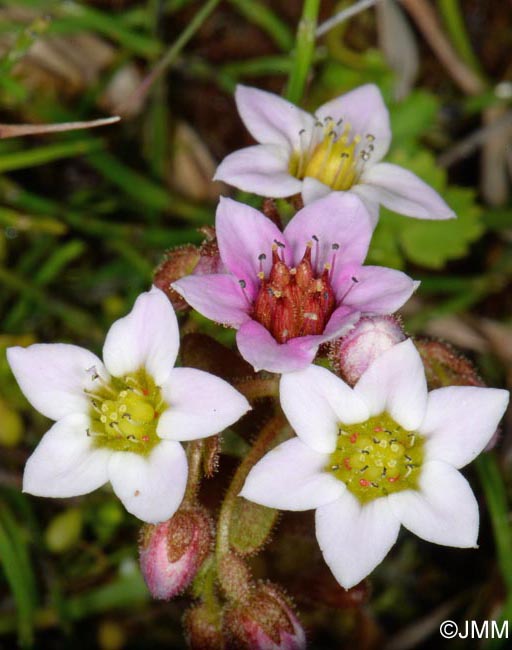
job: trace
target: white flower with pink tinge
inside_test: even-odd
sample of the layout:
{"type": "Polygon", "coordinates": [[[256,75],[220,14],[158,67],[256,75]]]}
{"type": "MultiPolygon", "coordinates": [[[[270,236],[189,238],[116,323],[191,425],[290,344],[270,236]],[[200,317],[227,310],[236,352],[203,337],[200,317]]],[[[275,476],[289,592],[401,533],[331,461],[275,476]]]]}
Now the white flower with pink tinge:
{"type": "Polygon", "coordinates": [[[252,207],[227,199],[221,199],[216,216],[216,230],[220,256],[226,272],[186,276],[171,285],[195,309],[209,318],[237,329],[237,343],[240,353],[256,369],[280,373],[298,370],[312,362],[320,345],[346,333],[361,314],[386,314],[394,312],[404,304],[419,284],[403,273],[389,268],[363,265],[372,235],[371,217],[361,199],[348,193],[333,193],[297,211],[282,233],[274,223],[252,207]]]}
{"type": "Polygon", "coordinates": [[[94,354],[80,347],[66,344],[35,344],[26,348],[14,347],[7,350],[8,361],[21,389],[34,408],[56,422],[44,436],[26,463],[23,480],[23,490],[36,496],[55,497],[73,497],[88,493],[110,481],[113,489],[128,511],[143,521],[155,523],[167,520],[176,511],[184,496],[188,470],[186,455],[180,441],[188,441],[216,434],[239,419],[250,407],[246,399],[226,382],[208,373],[190,368],[174,368],[179,346],[179,332],[176,317],[168,298],[159,290],[154,288],[138,297],[131,312],[113,324],[107,335],[103,351],[104,363],[94,354]]]}
{"type": "Polygon", "coordinates": [[[259,89],[238,85],[235,95],[238,111],[247,129],[259,144],[236,151],[226,157],[218,167],[214,179],[223,181],[245,191],[269,197],[285,197],[301,193],[305,205],[333,191],[348,191],[357,193],[369,207],[375,225],[377,221],[380,204],[403,215],[425,219],[449,219],[455,216],[439,194],[413,173],[399,166],[381,161],[388,151],[391,141],[389,114],[378,88],[372,84],[366,84],[323,105],[312,115],[277,95],[259,89]]]}
{"type": "Polygon", "coordinates": [[[264,456],[252,469],[241,492],[246,499],[269,507],[295,511],[316,509],[316,535],[325,560],[339,583],[347,589],[357,584],[383,560],[397,539],[401,525],[425,540],[439,544],[464,548],[476,547],[479,525],[478,505],[469,484],[458,470],[473,460],[484,448],[495,431],[509,400],[509,391],[489,388],[452,386],[428,392],[421,358],[410,339],[396,345],[377,358],[352,389],[326,368],[315,366],[281,377],[280,396],[282,408],[298,436],[281,444],[264,456]]]}

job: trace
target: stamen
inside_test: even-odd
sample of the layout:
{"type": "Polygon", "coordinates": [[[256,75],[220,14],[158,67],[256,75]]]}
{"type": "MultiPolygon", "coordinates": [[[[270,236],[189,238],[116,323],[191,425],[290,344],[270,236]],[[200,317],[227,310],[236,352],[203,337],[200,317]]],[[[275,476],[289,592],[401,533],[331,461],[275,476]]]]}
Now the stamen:
{"type": "Polygon", "coordinates": [[[351,280],[352,283],[345,292],[342,297],[340,301],[340,303],[344,303],[343,302],[352,290],[354,287],[359,281],[356,277],[352,277],[351,280]]]}

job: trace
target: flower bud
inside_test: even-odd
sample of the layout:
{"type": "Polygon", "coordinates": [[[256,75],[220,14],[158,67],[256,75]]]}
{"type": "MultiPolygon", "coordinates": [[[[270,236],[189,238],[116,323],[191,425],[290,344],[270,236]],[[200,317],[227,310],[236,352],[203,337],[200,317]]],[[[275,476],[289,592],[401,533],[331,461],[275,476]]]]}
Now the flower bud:
{"type": "Polygon", "coordinates": [[[199,275],[224,272],[224,266],[221,260],[216,240],[214,227],[206,226],[199,230],[205,235],[205,239],[199,247],[191,244],[179,246],[167,251],[164,258],[154,273],[153,283],[167,295],[176,310],[185,311],[190,307],[183,297],[170,286],[175,281],[190,274],[199,275]]]}
{"type": "Polygon", "coordinates": [[[296,616],[288,599],[277,587],[269,583],[260,582],[252,590],[248,597],[225,611],[224,619],[228,648],[252,650],[302,650],[306,648],[306,639],[304,631],[296,616]]]}
{"type": "Polygon", "coordinates": [[[332,342],[329,353],[329,358],[336,372],[351,385],[355,384],[368,367],[384,352],[396,344],[405,340],[406,336],[398,319],[392,316],[364,316],[357,322],[347,335],[332,342]]]}
{"type": "Polygon", "coordinates": [[[192,607],[186,611],[183,620],[184,627],[187,644],[190,650],[224,650],[225,644],[221,623],[222,615],[220,611],[210,604],[201,603],[192,607]]]}
{"type": "Polygon", "coordinates": [[[177,247],[166,251],[164,258],[155,271],[153,281],[154,285],[163,291],[170,300],[174,308],[178,311],[183,311],[188,309],[188,304],[171,286],[172,282],[192,273],[200,259],[200,255],[199,248],[191,244],[177,247]]]}
{"type": "Polygon", "coordinates": [[[189,586],[211,549],[213,533],[211,520],[208,514],[201,508],[181,509],[168,521],[154,525],[145,525],[142,529],[139,549],[141,570],[151,595],[156,599],[168,600],[181,593],[189,586]]]}

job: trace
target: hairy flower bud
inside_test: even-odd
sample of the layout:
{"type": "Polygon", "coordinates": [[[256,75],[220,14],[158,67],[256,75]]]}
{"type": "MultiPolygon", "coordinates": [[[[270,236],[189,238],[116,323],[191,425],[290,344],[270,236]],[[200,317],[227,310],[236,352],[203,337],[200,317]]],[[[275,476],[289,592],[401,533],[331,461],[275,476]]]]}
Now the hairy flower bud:
{"type": "Polygon", "coordinates": [[[333,341],[330,347],[329,358],[336,372],[351,385],[355,384],[363,373],[376,358],[394,345],[403,341],[406,337],[399,321],[394,316],[365,316],[359,320],[347,335],[333,341]]]}
{"type": "Polygon", "coordinates": [[[175,281],[190,274],[200,275],[223,272],[224,267],[221,261],[216,239],[214,227],[206,226],[199,229],[206,238],[199,247],[191,244],[179,246],[166,251],[164,258],[154,273],[153,283],[167,295],[176,310],[183,311],[189,309],[188,302],[170,286],[175,281]]]}
{"type": "Polygon", "coordinates": [[[188,309],[188,304],[171,286],[172,282],[193,272],[197,265],[200,259],[200,253],[198,247],[191,244],[177,247],[166,251],[164,258],[154,273],[153,283],[167,295],[176,310],[181,311],[188,309]]]}
{"type": "Polygon", "coordinates": [[[280,589],[272,584],[260,582],[253,589],[246,599],[227,609],[224,616],[224,623],[229,649],[265,650],[303,650],[306,646],[306,639],[304,631],[293,610],[290,602],[280,589]]]}
{"type": "Polygon", "coordinates": [[[183,622],[187,644],[190,650],[224,650],[225,646],[224,636],[222,632],[222,616],[221,611],[211,604],[201,603],[187,610],[184,615],[183,622]]]}
{"type": "Polygon", "coordinates": [[[154,599],[168,600],[184,591],[190,584],[211,549],[212,539],[212,524],[209,515],[202,508],[180,509],[170,520],[156,525],[146,525],[142,528],[140,544],[140,565],[146,584],[154,599]]]}

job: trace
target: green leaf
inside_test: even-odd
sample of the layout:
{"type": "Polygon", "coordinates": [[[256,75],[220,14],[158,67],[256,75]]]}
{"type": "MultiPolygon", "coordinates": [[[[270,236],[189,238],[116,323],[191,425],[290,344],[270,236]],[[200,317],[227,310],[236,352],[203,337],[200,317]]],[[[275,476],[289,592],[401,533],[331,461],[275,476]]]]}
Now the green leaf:
{"type": "Polygon", "coordinates": [[[279,514],[277,510],[270,508],[248,501],[240,496],[235,502],[230,525],[230,544],[236,551],[242,555],[249,555],[255,553],[266,543],[279,514]]]}
{"type": "Polygon", "coordinates": [[[36,595],[35,584],[28,551],[28,545],[25,533],[21,529],[9,510],[4,504],[0,509],[0,562],[16,603],[18,631],[19,641],[22,647],[30,647],[33,641],[34,621],[36,602],[36,595]]]}
{"type": "Polygon", "coordinates": [[[451,187],[444,195],[458,215],[457,219],[445,221],[413,221],[403,229],[400,239],[405,255],[410,261],[429,268],[441,269],[448,260],[464,257],[468,253],[470,244],[478,239],[484,233],[484,228],[481,222],[481,209],[473,202],[474,194],[470,189],[451,187]]]}
{"type": "Polygon", "coordinates": [[[427,151],[411,153],[401,148],[392,153],[390,161],[412,171],[440,193],[457,215],[456,219],[437,221],[414,219],[395,214],[381,207],[381,217],[373,238],[369,255],[369,262],[399,268],[403,267],[405,260],[426,268],[440,269],[450,260],[461,258],[468,253],[470,245],[482,235],[485,229],[482,219],[482,210],[475,200],[475,192],[471,189],[447,185],[444,170],[438,167],[432,154],[427,151]]]}
{"type": "Polygon", "coordinates": [[[392,133],[394,145],[406,145],[407,142],[419,137],[434,125],[439,108],[440,103],[439,98],[424,90],[415,90],[404,100],[391,106],[390,115],[392,133]]]}

